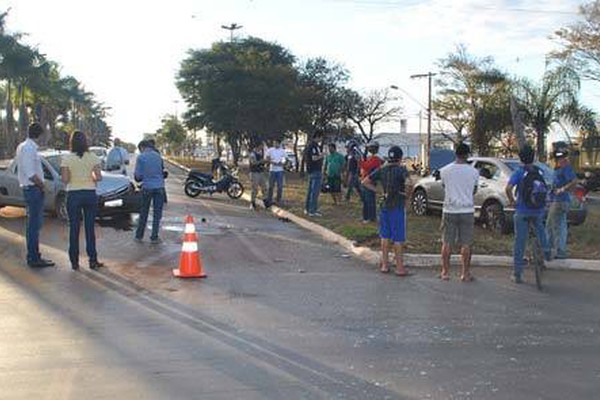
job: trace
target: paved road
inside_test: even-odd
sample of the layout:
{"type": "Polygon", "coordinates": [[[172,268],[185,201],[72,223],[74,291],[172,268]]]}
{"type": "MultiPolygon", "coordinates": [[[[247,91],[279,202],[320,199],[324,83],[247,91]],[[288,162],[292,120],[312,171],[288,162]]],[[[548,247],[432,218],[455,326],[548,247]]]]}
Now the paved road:
{"type": "Polygon", "coordinates": [[[228,200],[220,195],[192,200],[185,197],[174,170],[169,179],[169,200],[162,232],[163,245],[134,244],[129,225],[99,227],[100,254],[109,267],[99,272],[70,272],[65,251],[66,229],[58,221],[48,220],[43,233],[45,252],[59,262],[59,268],[33,271],[21,265],[23,219],[18,212],[0,219],[0,333],[0,385],[3,399],[55,398],[234,399],[533,399],[595,399],[600,388],[600,312],[600,273],[549,271],[546,291],[539,294],[531,284],[515,286],[508,281],[508,271],[500,268],[475,269],[478,280],[471,284],[438,281],[433,270],[419,269],[413,277],[403,279],[377,273],[373,267],[345,255],[341,249],[314,239],[310,233],[263,212],[250,213],[245,204],[228,200]],[[203,263],[208,279],[182,282],[171,277],[171,269],[178,265],[184,217],[189,213],[196,217],[203,263]]]}

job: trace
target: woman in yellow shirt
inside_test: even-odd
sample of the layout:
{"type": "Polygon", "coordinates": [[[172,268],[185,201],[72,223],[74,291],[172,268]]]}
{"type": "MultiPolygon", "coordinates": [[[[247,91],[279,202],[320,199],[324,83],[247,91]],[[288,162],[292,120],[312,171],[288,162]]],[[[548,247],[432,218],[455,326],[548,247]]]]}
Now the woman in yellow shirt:
{"type": "Polygon", "coordinates": [[[94,226],[98,208],[96,190],[96,183],[102,179],[101,172],[101,161],[95,154],[89,151],[85,134],[79,131],[74,131],[70,139],[70,148],[71,154],[64,155],[61,160],[61,180],[66,184],[67,196],[67,210],[69,222],[69,256],[72,268],[75,270],[79,269],[79,236],[82,214],[83,215],[87,254],[89,258],[89,267],[94,270],[104,266],[98,260],[97,256],[94,226]]]}

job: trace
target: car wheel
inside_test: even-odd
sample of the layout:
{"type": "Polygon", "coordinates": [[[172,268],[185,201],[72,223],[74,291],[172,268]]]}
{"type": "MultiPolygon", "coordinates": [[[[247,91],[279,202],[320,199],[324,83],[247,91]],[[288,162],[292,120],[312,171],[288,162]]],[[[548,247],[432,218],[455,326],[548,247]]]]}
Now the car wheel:
{"type": "Polygon", "coordinates": [[[243,185],[239,182],[233,182],[227,189],[227,194],[230,198],[235,199],[237,199],[241,197],[244,191],[243,185]]]}
{"type": "Polygon", "coordinates": [[[428,201],[426,192],[422,189],[417,189],[414,193],[412,199],[411,206],[412,204],[412,209],[415,215],[420,216],[426,215],[428,211],[428,201]]]}
{"type": "Polygon", "coordinates": [[[66,199],[66,195],[64,193],[60,193],[62,194],[57,195],[55,202],[55,209],[54,214],[55,212],[56,217],[63,221],[67,221],[68,219],[67,203],[66,199]]]}
{"type": "Polygon", "coordinates": [[[482,211],[483,223],[485,228],[491,231],[496,232],[503,234],[509,233],[509,225],[506,221],[506,215],[504,212],[503,207],[499,202],[495,201],[490,201],[483,205],[482,211]]]}
{"type": "Polygon", "coordinates": [[[194,198],[198,196],[200,193],[200,189],[199,191],[197,187],[198,185],[196,182],[190,181],[185,184],[184,189],[185,194],[190,197],[194,198]]]}

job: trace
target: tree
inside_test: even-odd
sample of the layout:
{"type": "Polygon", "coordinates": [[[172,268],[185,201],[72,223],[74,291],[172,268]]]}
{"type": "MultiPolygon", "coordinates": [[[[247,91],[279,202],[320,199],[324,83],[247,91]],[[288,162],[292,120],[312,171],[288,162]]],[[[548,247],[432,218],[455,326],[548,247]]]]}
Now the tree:
{"type": "Polygon", "coordinates": [[[562,46],[561,50],[551,53],[552,57],[570,64],[574,69],[578,71],[583,79],[588,79],[596,81],[600,81],[600,1],[597,0],[580,6],[579,13],[582,16],[583,20],[572,25],[558,30],[555,33],[557,39],[562,46]]]}
{"type": "Polygon", "coordinates": [[[348,71],[339,65],[328,61],[323,58],[308,59],[300,68],[298,93],[300,108],[300,129],[311,135],[318,131],[326,133],[332,129],[336,122],[345,118],[344,110],[345,106],[344,96],[346,92],[344,86],[350,77],[348,71]]]}
{"type": "Polygon", "coordinates": [[[183,125],[175,115],[166,115],[162,120],[162,126],[157,132],[156,139],[157,145],[168,150],[166,151],[171,154],[176,153],[181,151],[185,142],[186,142],[187,136],[185,128],[183,125]]]}
{"type": "Polygon", "coordinates": [[[488,57],[480,59],[470,56],[464,46],[459,46],[456,52],[439,61],[441,72],[441,77],[436,83],[440,89],[437,98],[433,103],[433,108],[437,116],[449,122],[456,129],[454,141],[462,141],[466,135],[470,136],[473,147],[481,155],[488,155],[491,151],[493,140],[500,140],[501,136],[510,128],[511,122],[509,101],[510,97],[510,83],[505,74],[497,69],[492,58],[488,57]]]}
{"type": "Polygon", "coordinates": [[[184,116],[186,125],[191,129],[206,129],[226,139],[231,148],[236,164],[243,142],[251,144],[274,138],[281,138],[285,132],[295,128],[294,120],[296,103],[294,97],[296,92],[297,74],[293,64],[295,59],[287,50],[277,44],[266,42],[255,37],[232,42],[220,42],[213,44],[210,49],[190,50],[186,59],[182,62],[176,84],[189,109],[184,116]]]}
{"type": "Polygon", "coordinates": [[[545,160],[546,152],[546,137],[552,123],[558,122],[561,117],[579,118],[581,109],[576,101],[580,85],[579,78],[573,70],[565,66],[561,66],[553,70],[546,71],[540,83],[535,84],[528,80],[524,79],[517,81],[515,85],[515,92],[518,100],[524,123],[530,126],[535,130],[538,156],[541,160],[545,160]]]}
{"type": "Polygon", "coordinates": [[[374,90],[367,93],[364,97],[352,90],[348,89],[344,89],[341,93],[343,104],[342,112],[344,117],[351,121],[358,127],[361,134],[365,141],[372,140],[376,125],[380,122],[388,120],[393,116],[399,113],[401,109],[398,107],[389,107],[390,99],[391,101],[389,90],[374,90]]]}

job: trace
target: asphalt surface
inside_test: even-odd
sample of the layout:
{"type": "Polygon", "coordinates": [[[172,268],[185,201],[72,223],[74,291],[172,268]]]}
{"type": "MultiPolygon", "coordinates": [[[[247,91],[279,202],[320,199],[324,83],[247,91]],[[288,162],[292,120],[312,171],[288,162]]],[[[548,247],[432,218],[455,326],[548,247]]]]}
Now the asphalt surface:
{"type": "Polygon", "coordinates": [[[349,256],[344,248],[325,242],[314,234],[266,212],[250,212],[245,202],[228,200],[223,194],[192,199],[184,196],[180,173],[173,169],[169,181],[169,200],[162,227],[163,244],[133,243],[132,223],[104,221],[97,231],[100,257],[108,267],[99,271],[70,271],[66,249],[67,230],[61,222],[47,218],[42,236],[44,244],[43,253],[58,262],[58,267],[36,271],[23,266],[24,247],[22,210],[4,210],[0,219],[0,386],[2,399],[97,399],[102,398],[193,399],[595,399],[600,388],[600,273],[550,270],[545,276],[545,292],[537,292],[529,274],[523,286],[510,283],[508,268],[475,268],[476,282],[439,281],[433,268],[417,268],[409,279],[380,274],[373,265],[349,256]],[[178,266],[185,215],[194,215],[206,280],[177,280],[170,271],[178,266]]]}

